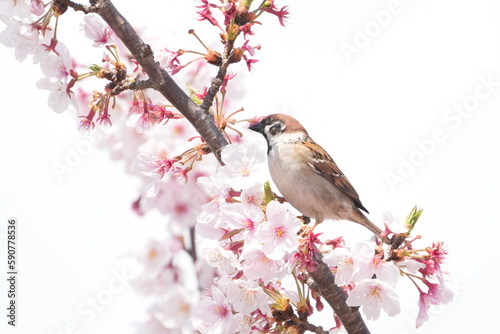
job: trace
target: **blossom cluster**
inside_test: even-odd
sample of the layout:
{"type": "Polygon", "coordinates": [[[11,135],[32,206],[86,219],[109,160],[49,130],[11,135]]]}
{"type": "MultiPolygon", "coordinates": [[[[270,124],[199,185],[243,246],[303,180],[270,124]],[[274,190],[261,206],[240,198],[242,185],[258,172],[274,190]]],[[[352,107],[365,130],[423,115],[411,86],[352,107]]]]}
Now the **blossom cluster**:
{"type": "MultiPolygon", "coordinates": [[[[173,107],[157,101],[161,98],[157,93],[143,89],[127,91],[127,87],[146,77],[140,66],[134,59],[129,61],[111,29],[95,14],[85,15],[81,28],[90,45],[104,52],[97,65],[81,66],[71,55],[66,45],[57,38],[58,22],[68,7],[56,0],[46,4],[39,0],[0,0],[0,20],[7,26],[0,34],[0,43],[14,49],[17,60],[23,61],[29,56],[41,68],[43,75],[36,87],[50,91],[48,105],[56,112],[87,105],[85,116],[80,116],[80,129],[88,134],[98,125],[107,130],[103,144],[114,158],[124,160],[129,171],[142,179],[138,197],[132,207],[140,216],[155,208],[167,216],[168,237],[163,240],[152,240],[137,256],[145,271],[134,284],[146,295],[154,297],[149,311],[150,319],[145,329],[155,333],[167,331],[189,333],[195,329],[203,333],[279,333],[304,323],[311,314],[324,310],[324,301],[318,292],[308,286],[308,273],[315,270],[321,257],[335,276],[335,283],[346,290],[348,306],[359,306],[367,319],[377,319],[382,311],[393,317],[401,310],[397,289],[398,282],[404,277],[413,282],[419,294],[417,328],[427,321],[430,306],[450,302],[453,297],[448,287],[445,266],[446,250],[443,243],[436,243],[429,247],[417,247],[420,237],[409,236],[421,212],[414,209],[405,222],[408,226],[400,230],[389,215],[384,218],[386,225],[382,238],[348,245],[339,237],[331,239],[304,229],[304,222],[293,208],[276,197],[266,181],[265,152],[261,137],[237,128],[234,116],[243,109],[226,112],[229,100],[226,96],[227,85],[236,75],[227,71],[210,112],[217,126],[231,143],[222,152],[223,167],[218,167],[206,144],[173,107]],[[86,90],[75,85],[90,77],[107,81],[103,89],[86,90]],[[390,243],[397,236],[404,236],[399,244],[390,243]],[[229,128],[237,135],[225,133],[229,128]],[[111,121],[111,108],[116,110],[111,121]]],[[[279,8],[273,0],[263,1],[253,9],[251,0],[213,2],[202,0],[196,7],[199,20],[208,22],[217,29],[224,48],[220,53],[205,46],[203,52],[164,49],[156,56],[162,68],[174,75],[199,59],[205,60],[191,72],[181,71],[190,83],[191,99],[200,106],[210,90],[199,76],[207,64],[219,67],[244,60],[249,71],[258,60],[253,57],[261,45],[250,43],[260,18],[265,13],[276,16],[283,26],[289,13],[287,6],[279,8]],[[181,65],[180,57],[187,53],[201,56],[181,65]],[[244,41],[238,46],[233,45],[241,34],[244,41]]],[[[332,333],[342,329],[337,321],[332,333]]]]}
{"type": "MultiPolygon", "coordinates": [[[[212,286],[204,294],[201,303],[194,307],[193,325],[202,333],[240,333],[281,332],[293,325],[293,321],[283,316],[283,312],[290,314],[290,308],[305,318],[313,313],[312,298],[316,300],[316,310],[321,312],[324,303],[319,295],[305,285],[309,272],[316,270],[317,260],[322,257],[335,276],[335,284],[342,286],[348,295],[347,304],[354,307],[360,307],[367,319],[378,320],[382,311],[391,316],[399,315],[401,308],[396,288],[402,276],[409,278],[415,285],[420,295],[417,328],[428,319],[427,312],[430,306],[447,303],[452,300],[452,293],[447,287],[444,263],[447,252],[441,243],[435,243],[431,247],[413,248],[419,237],[411,238],[409,233],[413,229],[421,211],[414,208],[403,225],[388,214],[384,217],[386,228],[381,239],[377,238],[347,246],[341,236],[332,240],[303,228],[303,222],[292,208],[277,201],[268,185],[264,184],[261,172],[265,147],[258,147],[249,134],[244,137],[244,144],[227,145],[222,154],[224,165],[213,176],[198,178],[199,182],[211,200],[203,206],[197,220],[196,230],[200,238],[203,257],[209,265],[217,269],[217,275],[212,286]],[[391,243],[397,236],[402,238],[400,244],[391,243]]],[[[332,331],[341,329],[337,325],[332,331]]]]}
{"type": "Polygon", "coordinates": [[[194,307],[193,326],[202,333],[223,333],[278,332],[282,325],[273,320],[273,312],[286,310],[291,301],[299,303],[298,295],[293,295],[293,291],[286,288],[282,283],[285,276],[290,275],[292,254],[297,250],[299,239],[297,234],[301,226],[301,222],[287,206],[269,198],[269,188],[264,187],[265,149],[253,134],[246,132],[243,143],[228,145],[222,152],[223,167],[219,168],[213,176],[199,178],[198,182],[212,200],[203,206],[197,220],[196,230],[200,238],[201,253],[204,260],[218,271],[213,285],[205,293],[201,302],[194,307]]]}
{"type": "Polygon", "coordinates": [[[160,62],[167,71],[173,75],[192,63],[202,59],[206,60],[209,64],[220,66],[225,62],[234,63],[244,60],[249,71],[258,60],[254,58],[256,50],[260,50],[261,46],[259,44],[255,45],[250,45],[250,37],[255,35],[254,26],[262,23],[256,20],[263,14],[271,14],[277,17],[283,27],[289,14],[288,6],[278,8],[274,0],[263,1],[257,6],[252,6],[253,1],[249,0],[221,1],[217,3],[213,3],[207,0],[201,0],[201,4],[196,6],[199,21],[205,21],[216,27],[220,30],[220,37],[222,42],[225,47],[223,52],[216,51],[205,45],[192,29],[190,32],[200,41],[205,50],[203,52],[183,50],[173,51],[166,48],[159,53],[160,57],[160,62]],[[195,54],[198,56],[182,65],[179,58],[188,53],[195,54]],[[232,47],[235,41],[240,34],[243,34],[244,42],[238,47],[234,48],[232,47]],[[228,44],[232,46],[227,48],[228,44]]]}
{"type": "Polygon", "coordinates": [[[78,110],[78,103],[70,91],[68,86],[72,78],[72,63],[69,51],[65,44],[57,41],[50,19],[56,19],[65,12],[65,8],[53,5],[49,5],[46,12],[44,2],[23,0],[15,1],[5,1],[0,1],[0,20],[7,26],[0,34],[0,43],[7,47],[15,48],[15,56],[18,61],[23,61],[30,55],[35,64],[40,64],[44,77],[37,82],[37,88],[49,90],[48,106],[58,113],[65,111],[70,106],[78,110]]]}

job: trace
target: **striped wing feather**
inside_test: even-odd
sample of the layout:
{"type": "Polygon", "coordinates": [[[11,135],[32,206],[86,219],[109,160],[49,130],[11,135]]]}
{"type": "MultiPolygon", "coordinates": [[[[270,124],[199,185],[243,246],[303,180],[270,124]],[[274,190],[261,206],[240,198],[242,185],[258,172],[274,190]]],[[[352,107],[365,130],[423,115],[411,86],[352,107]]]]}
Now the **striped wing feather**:
{"type": "Polygon", "coordinates": [[[311,156],[313,158],[309,162],[316,172],[329,182],[335,185],[346,195],[352,199],[356,206],[358,208],[368,213],[368,211],[362,204],[356,191],[350,182],[327,152],[320,146],[308,138],[307,140],[302,143],[304,147],[315,153],[312,155],[308,154],[307,156],[311,156]]]}

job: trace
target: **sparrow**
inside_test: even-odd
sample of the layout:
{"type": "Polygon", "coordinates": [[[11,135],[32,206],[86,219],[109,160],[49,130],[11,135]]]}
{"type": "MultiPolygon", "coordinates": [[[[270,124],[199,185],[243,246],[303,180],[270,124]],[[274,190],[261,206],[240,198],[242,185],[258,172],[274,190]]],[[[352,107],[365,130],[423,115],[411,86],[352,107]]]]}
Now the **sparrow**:
{"type": "Polygon", "coordinates": [[[282,196],[303,215],[315,219],[311,230],[325,219],[344,220],[355,222],[366,227],[376,235],[380,236],[381,230],[366,217],[362,211],[369,213],[361,202],[358,194],[350,182],[327,152],[311,138],[305,128],[293,117],[283,114],[271,114],[248,128],[262,134],[267,141],[268,165],[272,179],[282,196]]]}

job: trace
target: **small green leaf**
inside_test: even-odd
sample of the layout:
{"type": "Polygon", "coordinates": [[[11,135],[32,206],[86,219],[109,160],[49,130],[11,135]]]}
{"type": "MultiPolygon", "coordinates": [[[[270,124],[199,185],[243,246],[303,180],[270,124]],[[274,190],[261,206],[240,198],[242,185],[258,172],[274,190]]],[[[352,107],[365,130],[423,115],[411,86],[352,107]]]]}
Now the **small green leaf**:
{"type": "Polygon", "coordinates": [[[200,104],[204,101],[198,97],[200,96],[196,94],[200,91],[199,90],[192,86],[188,83],[187,85],[189,90],[190,90],[190,97],[193,102],[197,105],[202,105],[200,104]]]}
{"type": "Polygon", "coordinates": [[[412,231],[416,224],[419,218],[422,213],[423,209],[419,208],[416,205],[411,211],[407,217],[405,223],[409,230],[408,231],[409,234],[412,231]]]}
{"type": "Polygon", "coordinates": [[[273,192],[269,181],[266,181],[264,185],[264,204],[266,207],[268,203],[276,199],[273,192]]]}
{"type": "Polygon", "coordinates": [[[100,66],[96,64],[93,64],[89,66],[89,69],[94,72],[99,72],[101,70],[101,66],[100,66]]]}

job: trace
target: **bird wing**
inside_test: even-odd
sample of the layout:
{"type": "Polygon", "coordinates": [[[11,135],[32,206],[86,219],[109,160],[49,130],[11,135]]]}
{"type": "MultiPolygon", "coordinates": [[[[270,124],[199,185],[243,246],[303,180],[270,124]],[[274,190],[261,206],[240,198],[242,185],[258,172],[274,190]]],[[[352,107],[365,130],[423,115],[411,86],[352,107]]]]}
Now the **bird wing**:
{"type": "Polygon", "coordinates": [[[302,143],[304,148],[309,150],[314,154],[305,154],[308,158],[308,164],[313,168],[316,173],[320,175],[326,180],[332,184],[336,185],[343,193],[352,199],[356,206],[358,208],[368,213],[368,211],[362,204],[356,191],[353,186],[328,153],[320,146],[310,139],[307,139],[302,143]]]}

